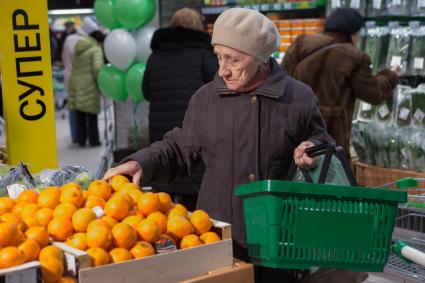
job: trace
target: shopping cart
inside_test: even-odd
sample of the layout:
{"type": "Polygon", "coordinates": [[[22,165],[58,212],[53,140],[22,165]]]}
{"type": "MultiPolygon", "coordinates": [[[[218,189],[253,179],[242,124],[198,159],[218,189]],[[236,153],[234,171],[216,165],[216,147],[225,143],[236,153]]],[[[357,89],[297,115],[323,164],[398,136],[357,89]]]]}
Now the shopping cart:
{"type": "MultiPolygon", "coordinates": [[[[343,154],[342,149],[331,144],[316,146],[308,152],[310,156],[323,156],[320,165],[312,174],[308,170],[292,169],[287,179],[301,181],[296,172],[301,171],[303,182],[265,180],[238,186],[235,194],[243,200],[248,250],[249,254],[254,264],[274,268],[307,269],[314,267],[334,268],[368,272],[382,272],[388,260],[393,245],[392,236],[397,215],[398,204],[407,202],[406,191],[356,187],[356,182],[343,154]],[[333,178],[329,178],[331,163],[340,168],[334,168],[333,178]],[[345,173],[346,178],[336,178],[342,169],[345,173]],[[335,180],[346,184],[335,184],[335,180]],[[308,182],[318,182],[318,184],[308,182]]],[[[408,244],[399,243],[395,252],[411,260],[425,263],[412,256],[412,249],[408,244]]]]}

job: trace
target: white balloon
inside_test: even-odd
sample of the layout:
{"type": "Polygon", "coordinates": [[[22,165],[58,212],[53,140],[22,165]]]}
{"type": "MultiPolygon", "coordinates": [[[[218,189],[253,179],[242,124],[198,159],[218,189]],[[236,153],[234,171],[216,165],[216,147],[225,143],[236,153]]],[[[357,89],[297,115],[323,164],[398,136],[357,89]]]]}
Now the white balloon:
{"type": "Polygon", "coordinates": [[[124,29],[115,29],[105,38],[104,47],[105,55],[111,64],[118,68],[118,69],[125,70],[133,63],[136,57],[136,43],[134,37],[128,32],[124,29]]]}
{"type": "Polygon", "coordinates": [[[152,52],[150,46],[153,35],[156,29],[157,28],[151,27],[146,27],[140,29],[136,31],[135,36],[137,48],[137,61],[146,63],[148,58],[152,52]]]}

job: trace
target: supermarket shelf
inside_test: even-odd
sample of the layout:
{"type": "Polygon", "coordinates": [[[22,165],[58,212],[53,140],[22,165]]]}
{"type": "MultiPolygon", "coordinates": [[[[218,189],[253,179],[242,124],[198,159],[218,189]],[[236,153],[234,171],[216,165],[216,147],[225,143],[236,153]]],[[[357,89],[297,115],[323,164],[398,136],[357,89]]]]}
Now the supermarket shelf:
{"type": "Polygon", "coordinates": [[[298,2],[280,3],[268,4],[242,5],[236,5],[214,6],[206,6],[202,8],[202,13],[205,15],[212,15],[219,14],[230,8],[239,7],[257,10],[261,12],[280,12],[285,11],[304,10],[324,8],[326,7],[324,1],[318,2],[303,1],[305,2],[298,2]]]}
{"type": "Polygon", "coordinates": [[[385,23],[385,24],[391,21],[398,21],[403,23],[407,23],[410,21],[419,21],[424,22],[425,20],[425,16],[416,16],[396,15],[386,15],[384,16],[376,16],[366,17],[365,21],[374,21],[378,23],[385,23]]]}

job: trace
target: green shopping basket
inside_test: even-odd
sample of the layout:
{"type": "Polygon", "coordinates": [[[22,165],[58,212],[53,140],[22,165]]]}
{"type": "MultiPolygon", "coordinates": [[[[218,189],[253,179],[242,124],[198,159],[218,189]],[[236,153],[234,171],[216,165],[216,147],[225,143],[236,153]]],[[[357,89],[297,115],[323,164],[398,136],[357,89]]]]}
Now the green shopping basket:
{"type": "Polygon", "coordinates": [[[408,196],[402,191],[333,185],[283,181],[265,180],[238,186],[235,194],[243,200],[244,215],[249,256],[254,264],[273,268],[306,269],[313,267],[320,267],[344,269],[368,272],[382,272],[388,259],[398,203],[406,202],[408,196]]]}

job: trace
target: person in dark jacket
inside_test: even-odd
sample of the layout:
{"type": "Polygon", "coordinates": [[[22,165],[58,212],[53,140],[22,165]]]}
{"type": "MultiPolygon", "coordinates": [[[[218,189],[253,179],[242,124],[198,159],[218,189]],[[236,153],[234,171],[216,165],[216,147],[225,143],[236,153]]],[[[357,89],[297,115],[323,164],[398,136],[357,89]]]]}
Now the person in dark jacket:
{"type": "MultiPolygon", "coordinates": [[[[201,86],[213,80],[214,76],[218,69],[218,62],[211,45],[211,37],[203,29],[202,17],[196,10],[184,8],[177,11],[173,16],[171,22],[171,27],[157,30],[154,34],[151,43],[151,48],[153,52],[148,60],[143,82],[143,94],[150,103],[149,122],[149,134],[151,143],[161,140],[166,133],[175,127],[181,127],[190,98],[201,86]]],[[[191,210],[195,209],[198,193],[202,178],[204,167],[201,163],[190,179],[179,181],[171,185],[162,186],[157,184],[152,188],[156,191],[170,192],[174,197],[175,202],[181,203],[191,210]]]]}
{"type": "MultiPolygon", "coordinates": [[[[212,41],[219,63],[219,70],[213,81],[202,86],[191,98],[182,127],[176,127],[165,135],[163,139],[149,146],[124,159],[122,164],[109,170],[104,177],[106,181],[119,174],[127,174],[133,177],[133,182],[145,185],[155,182],[169,183],[191,174],[198,162],[203,159],[206,168],[199,193],[197,207],[208,212],[212,218],[224,221],[232,224],[233,256],[245,261],[250,261],[248,256],[242,202],[235,194],[236,185],[267,179],[285,179],[292,161],[304,168],[312,167],[316,162],[305,153],[305,149],[317,143],[332,140],[328,135],[318,105],[317,100],[310,87],[288,76],[271,55],[280,45],[279,31],[269,19],[257,11],[243,8],[233,8],[227,10],[219,16],[214,26],[212,41]]],[[[293,282],[292,273],[286,270],[255,266],[256,282],[293,282]]]]}
{"type": "Polygon", "coordinates": [[[329,134],[334,138],[337,144],[343,147],[348,158],[350,158],[349,151],[352,121],[356,97],[374,105],[380,104],[392,96],[394,90],[398,83],[398,75],[390,70],[383,70],[376,76],[372,74],[371,63],[369,56],[356,47],[360,38],[360,31],[363,25],[363,18],[356,10],[343,8],[334,11],[327,20],[324,34],[299,36],[289,48],[285,55],[282,63],[290,75],[310,86],[318,98],[321,112],[325,120],[329,134]]]}

